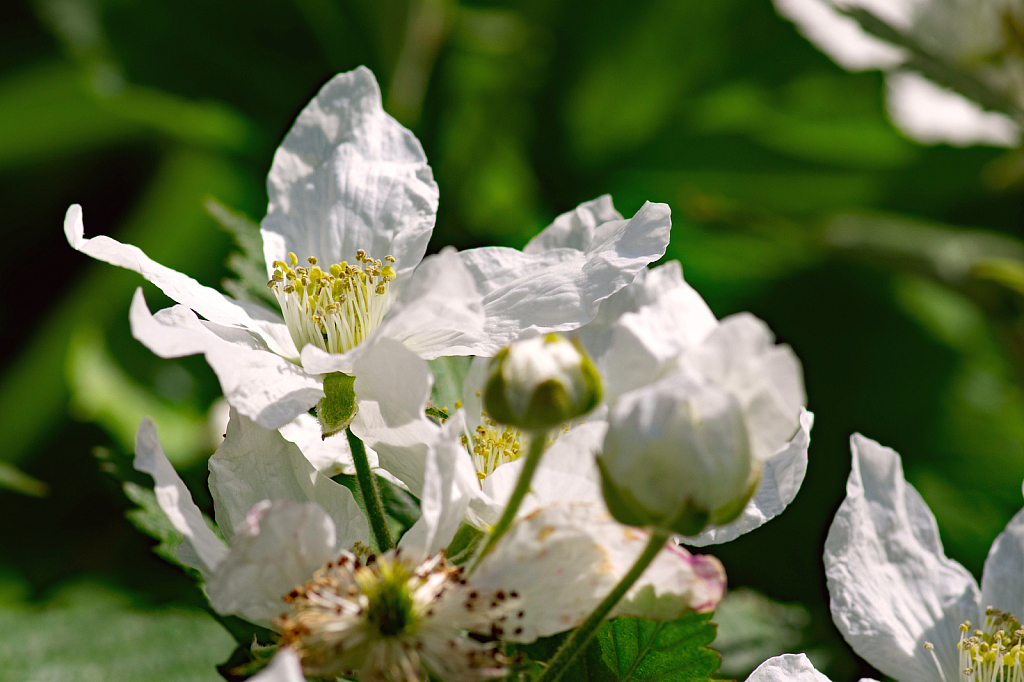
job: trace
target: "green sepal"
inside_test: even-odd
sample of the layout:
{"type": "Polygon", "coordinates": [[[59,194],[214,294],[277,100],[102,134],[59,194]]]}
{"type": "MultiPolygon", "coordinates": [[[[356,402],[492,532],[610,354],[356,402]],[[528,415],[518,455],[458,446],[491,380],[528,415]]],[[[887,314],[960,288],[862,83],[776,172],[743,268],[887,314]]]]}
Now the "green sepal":
{"type": "MultiPolygon", "coordinates": [[[[680,510],[669,516],[653,513],[636,499],[629,490],[616,485],[599,456],[597,462],[602,482],[602,490],[606,503],[612,516],[623,524],[640,527],[652,527],[683,535],[695,535],[703,530],[711,519],[711,513],[687,500],[680,510]]],[[[744,498],[740,510],[745,506],[749,496],[744,498]]]]}
{"type": "Polygon", "coordinates": [[[718,525],[724,525],[733,521],[740,515],[754,494],[760,481],[762,472],[758,471],[752,483],[744,495],[714,511],[711,515],[711,523],[718,525]]]}
{"type": "Polygon", "coordinates": [[[355,377],[341,372],[334,372],[324,376],[324,382],[323,386],[325,395],[317,404],[317,417],[321,427],[322,435],[324,439],[345,430],[351,423],[356,415],[358,406],[354,390],[355,377]]]}

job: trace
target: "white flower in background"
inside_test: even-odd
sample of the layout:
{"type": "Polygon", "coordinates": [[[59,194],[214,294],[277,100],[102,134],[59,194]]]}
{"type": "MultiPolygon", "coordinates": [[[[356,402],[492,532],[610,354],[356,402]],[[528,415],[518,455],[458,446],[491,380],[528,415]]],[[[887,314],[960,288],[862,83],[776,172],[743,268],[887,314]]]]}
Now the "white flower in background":
{"type": "Polygon", "coordinates": [[[829,678],[816,670],[805,654],[783,654],[769,659],[764,662],[753,671],[747,679],[747,682],[830,682],[829,678]]]}
{"type": "Polygon", "coordinates": [[[873,666],[899,682],[1010,682],[1023,680],[1021,647],[1024,633],[1018,620],[1024,610],[1024,510],[1016,515],[996,539],[986,560],[980,588],[965,567],[945,556],[934,516],[916,490],[905,481],[899,454],[858,434],[851,438],[852,470],[847,483],[847,496],[837,512],[825,543],[824,560],[834,622],[853,649],[873,666]]]}
{"type": "Polygon", "coordinates": [[[724,525],[736,519],[743,511],[759,483],[764,463],[788,443],[800,427],[799,417],[806,399],[799,362],[788,346],[774,346],[772,334],[761,321],[743,313],[723,320],[701,343],[679,356],[675,369],[659,381],[622,395],[610,409],[608,433],[598,457],[607,501],[614,516],[622,522],[640,526],[655,526],[686,535],[696,535],[708,525],[724,525]]]}
{"type": "Polygon", "coordinates": [[[1019,106],[1024,106],[1024,62],[1020,55],[1020,28],[1024,23],[1024,5],[1018,0],[774,0],[778,13],[794,22],[802,34],[844,68],[853,71],[876,69],[886,71],[886,98],[888,111],[893,123],[913,139],[925,144],[947,143],[958,146],[978,144],[1012,147],[1019,145],[1022,133],[1019,124],[1003,113],[985,110],[981,105],[935,83],[916,72],[902,69],[911,56],[908,51],[865,32],[856,21],[837,9],[865,9],[920,44],[928,52],[975,77],[1019,106]]]}
{"type": "Polygon", "coordinates": [[[367,68],[335,76],[303,110],[275,155],[267,183],[270,204],[261,228],[269,279],[284,315],[255,304],[234,300],[146,257],[139,249],[103,236],[85,239],[81,206],[71,206],[65,220],[65,234],[72,247],[100,260],[139,272],[180,305],[151,314],[138,291],[130,315],[133,335],[162,358],[203,353],[220,380],[225,397],[236,410],[267,428],[280,428],[323,398],[323,375],[336,372],[355,373],[359,357],[380,341],[394,341],[427,360],[445,355],[492,354],[527,328],[544,332],[575,328],[591,319],[599,303],[633,279],[636,273],[665,252],[671,226],[667,206],[648,204],[631,221],[621,220],[606,196],[560,218],[519,253],[513,249],[480,249],[457,255],[451,250],[423,259],[434,223],[439,193],[422,148],[414,136],[383,111],[378,85],[367,68]]]}
{"type": "Polygon", "coordinates": [[[666,513],[689,498],[710,513],[750,491],[751,484],[757,482],[753,496],[735,519],[723,525],[713,525],[683,539],[686,544],[700,546],[725,542],[758,527],[783,511],[796,495],[805,475],[813,416],[803,408],[806,400],[799,361],[786,346],[774,346],[771,333],[764,324],[746,313],[718,321],[698,293],[684,281],[679,263],[673,261],[647,271],[604,303],[597,318],[579,330],[579,338],[600,373],[614,428],[604,446],[603,463],[616,462],[615,476],[633,477],[616,483],[621,489],[659,498],[649,501],[666,513]],[[679,409],[700,404],[710,412],[686,414],[679,409]],[[671,424],[676,428],[672,439],[656,431],[671,424]],[[666,447],[648,450],[648,440],[666,447]],[[643,442],[643,452],[630,455],[643,442]],[[641,480],[649,476],[652,488],[641,480]]]}
{"type": "MultiPolygon", "coordinates": [[[[184,538],[178,556],[203,574],[211,604],[219,613],[240,615],[254,622],[279,627],[289,648],[273,661],[265,679],[286,679],[295,672],[294,652],[311,675],[353,670],[362,679],[425,679],[422,670],[434,671],[447,679],[484,679],[501,667],[491,640],[527,642],[572,628],[582,622],[627,571],[648,542],[644,532],[615,523],[601,505],[581,502],[543,506],[518,522],[469,577],[438,556],[458,532],[469,501],[453,468],[467,459],[459,439],[461,428],[456,419],[446,424],[428,453],[420,519],[402,538],[396,551],[358,561],[366,553],[367,525],[347,489],[318,474],[282,436],[239,417],[232,421],[225,442],[211,460],[211,480],[218,523],[228,539],[228,547],[208,528],[188,492],[162,452],[151,422],[143,422],[137,441],[136,467],[153,475],[158,502],[184,538]],[[247,514],[241,511],[252,500],[258,500],[247,514]]],[[[724,593],[725,577],[719,561],[671,546],[664,549],[619,606],[616,614],[671,619],[691,609],[711,611],[724,593]]]]}

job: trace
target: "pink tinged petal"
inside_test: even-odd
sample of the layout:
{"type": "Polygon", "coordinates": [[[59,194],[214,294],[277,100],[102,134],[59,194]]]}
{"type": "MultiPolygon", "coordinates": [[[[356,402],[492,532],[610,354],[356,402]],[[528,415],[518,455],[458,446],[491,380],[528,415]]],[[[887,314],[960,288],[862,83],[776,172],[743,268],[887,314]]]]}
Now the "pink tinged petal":
{"type": "MultiPolygon", "coordinates": [[[[621,525],[612,519],[602,505],[578,502],[556,504],[539,509],[516,522],[498,545],[482,561],[473,576],[474,584],[485,588],[517,593],[523,617],[516,622],[523,629],[505,637],[512,641],[527,642],[572,628],[582,623],[628,570],[646,546],[649,536],[641,530],[621,525]]],[[[679,547],[666,548],[627,594],[617,612],[621,614],[657,618],[676,618],[689,609],[712,609],[724,593],[725,581],[721,565],[712,557],[692,557],[679,547]]]]}
{"type": "Polygon", "coordinates": [[[756,668],[747,679],[747,682],[830,682],[829,678],[815,669],[813,665],[806,655],[802,654],[785,654],[769,659],[756,668]]]}
{"type": "Polygon", "coordinates": [[[276,153],[267,181],[269,201],[268,213],[261,226],[268,269],[274,260],[286,260],[290,250],[301,260],[313,255],[326,264],[354,260],[357,249],[363,249],[376,258],[395,255],[399,282],[421,261],[433,229],[438,202],[438,190],[421,146],[414,135],[382,110],[380,89],[368,68],[360,67],[332,78],[301,112],[276,153]]]}
{"type": "Polygon", "coordinates": [[[226,400],[238,411],[267,428],[279,428],[312,407],[323,395],[320,379],[270,351],[258,339],[246,330],[202,321],[188,308],[181,305],[159,311],[156,315],[150,313],[140,287],[134,296],[129,317],[133,336],[158,356],[165,358],[182,357],[202,353],[218,378],[226,400]]]}
{"type": "Polygon", "coordinates": [[[905,481],[898,453],[856,433],[851,439],[852,469],[847,485],[847,497],[838,510],[826,540],[824,558],[833,619],[852,649],[879,670],[903,682],[933,682],[940,677],[930,653],[936,654],[948,682],[960,679],[957,648],[960,623],[978,618],[980,593],[971,573],[944,555],[935,518],[917,491],[905,481]],[[922,647],[927,640],[935,646],[931,653],[922,647]]]}
{"type": "Polygon", "coordinates": [[[500,247],[491,247],[467,250],[459,254],[474,277],[483,296],[487,335],[497,347],[506,345],[524,333],[533,334],[576,329],[594,318],[601,302],[630,283],[647,265],[661,257],[667,247],[671,224],[667,205],[646,203],[631,220],[615,220],[598,226],[585,250],[563,247],[527,253],[500,247]]]}
{"type": "Polygon", "coordinates": [[[66,213],[64,229],[67,240],[73,248],[96,259],[137,272],[155,285],[174,301],[190,308],[209,321],[224,325],[239,325],[264,334],[265,341],[278,353],[296,355],[294,346],[287,337],[287,333],[280,316],[257,305],[237,302],[214,289],[200,284],[189,276],[156,263],[137,247],[122,244],[104,235],[85,239],[82,208],[77,204],[71,206],[66,213]]]}
{"type": "Polygon", "coordinates": [[[334,524],[329,515],[314,502],[300,504],[290,501],[267,501],[258,502],[235,533],[229,554],[205,586],[211,605],[218,613],[238,615],[254,623],[269,626],[274,618],[287,612],[288,607],[281,597],[312,578],[314,572],[339,556],[334,524]]]}
{"type": "Polygon", "coordinates": [[[279,651],[273,658],[267,667],[253,677],[249,678],[251,682],[306,682],[300,663],[294,651],[288,647],[279,651]]]}
{"type": "Polygon", "coordinates": [[[147,418],[140,425],[136,437],[134,468],[153,477],[155,495],[161,508],[173,525],[185,537],[178,549],[179,558],[186,564],[199,570],[204,578],[208,578],[228,554],[227,548],[206,524],[200,511],[193,501],[190,493],[166,457],[160,443],[152,420],[147,418]]]}
{"type": "Polygon", "coordinates": [[[684,538],[683,543],[692,546],[704,546],[728,542],[759,527],[779,514],[793,501],[803,481],[806,471],[811,428],[814,420],[813,414],[804,409],[799,416],[800,428],[794,437],[766,462],[755,494],[739,517],[732,522],[723,526],[707,528],[698,535],[684,538]]]}
{"type": "Polygon", "coordinates": [[[981,606],[991,606],[1010,613],[1020,619],[1024,613],[1024,510],[1017,513],[993,543],[985,563],[981,586],[982,592],[981,606]]]}
{"type": "Polygon", "coordinates": [[[349,549],[357,542],[368,545],[369,531],[367,521],[349,489],[318,472],[294,443],[288,441],[276,430],[266,430],[233,410],[225,439],[209,461],[209,485],[215,504],[217,523],[230,542],[236,529],[245,526],[247,515],[256,504],[264,500],[287,500],[297,503],[314,502],[330,516],[337,531],[339,548],[349,549]]]}

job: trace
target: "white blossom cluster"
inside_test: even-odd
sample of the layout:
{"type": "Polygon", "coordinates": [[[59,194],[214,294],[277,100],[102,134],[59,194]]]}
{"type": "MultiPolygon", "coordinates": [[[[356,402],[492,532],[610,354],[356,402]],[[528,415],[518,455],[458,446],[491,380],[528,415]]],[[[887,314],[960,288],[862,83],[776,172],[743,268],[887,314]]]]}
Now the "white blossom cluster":
{"type": "MultiPolygon", "coordinates": [[[[646,568],[605,615],[668,620],[714,609],[725,590],[725,571],[715,557],[683,549],[725,542],[765,524],[793,500],[804,477],[813,416],[807,410],[800,363],[762,322],[745,313],[718,321],[673,261],[651,268],[666,252],[671,228],[669,207],[648,202],[629,220],[604,195],[560,216],[522,249],[488,247],[426,255],[438,205],[438,189],[418,139],[383,111],[378,84],[366,68],[333,77],[301,113],[275,155],[267,183],[269,206],[261,226],[269,285],[282,309],[230,298],[150,259],[137,248],[103,236],[85,238],[81,206],[70,207],[64,227],[70,245],[89,256],[138,272],[177,303],[153,314],[138,289],[129,312],[133,336],[163,359],[202,353],[216,374],[231,412],[224,440],[208,463],[218,533],[211,529],[161,448],[153,422],[144,421],[137,434],[135,468],[152,476],[159,505],[182,536],[178,558],[199,572],[212,608],[276,631],[276,652],[256,678],[262,682],[345,676],[365,680],[482,680],[503,676],[516,662],[509,648],[584,625],[653,544],[646,568]],[[329,477],[360,459],[419,499],[421,517],[389,548],[348,487],[329,477]],[[438,407],[429,401],[434,380],[427,360],[473,355],[460,403],[438,407]],[[324,417],[347,397],[344,420],[329,429],[324,417]],[[464,548],[464,537],[487,538],[464,548]]],[[[830,584],[841,585],[849,571],[877,571],[889,542],[907,542],[903,558],[963,578],[967,573],[944,558],[920,501],[903,481],[878,447],[856,440],[870,466],[855,461],[856,484],[829,541],[830,584]],[[879,506],[889,500],[898,506],[887,515],[879,506]],[[899,530],[882,534],[870,522],[899,530]]],[[[898,636],[871,630],[861,638],[887,639],[886,651],[910,652],[917,636],[930,635],[940,666],[950,665],[944,624],[963,621],[947,592],[915,591],[928,604],[889,600],[886,613],[909,609],[898,636]]],[[[882,591],[835,587],[856,634],[864,630],[854,614],[879,612],[882,591]]],[[[881,586],[911,579],[895,567],[876,577],[881,586]]],[[[920,657],[916,647],[899,662],[900,673],[920,657]]],[[[1000,596],[1000,609],[1023,610],[1000,596]]]]}

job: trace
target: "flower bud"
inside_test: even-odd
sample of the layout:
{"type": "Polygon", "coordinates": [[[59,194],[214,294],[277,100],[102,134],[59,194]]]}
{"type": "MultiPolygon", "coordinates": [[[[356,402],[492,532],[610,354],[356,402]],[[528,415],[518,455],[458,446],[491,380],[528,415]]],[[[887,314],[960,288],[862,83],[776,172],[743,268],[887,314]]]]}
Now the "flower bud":
{"type": "Polygon", "coordinates": [[[601,388],[599,375],[579,344],[558,334],[549,334],[544,336],[518,342],[501,351],[491,362],[488,379],[484,391],[484,408],[491,417],[501,423],[527,430],[539,430],[548,429],[587,413],[600,402],[601,388]]]}
{"type": "Polygon", "coordinates": [[[799,363],[787,347],[773,346],[771,333],[763,323],[750,316],[737,316],[722,323],[701,345],[680,358],[674,371],[656,382],[623,395],[610,410],[608,432],[598,460],[606,502],[615,519],[631,525],[652,526],[684,535],[695,535],[708,525],[725,525],[739,516],[755,491],[765,461],[781,449],[797,430],[799,413],[805,399],[799,363]]]}

